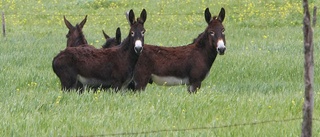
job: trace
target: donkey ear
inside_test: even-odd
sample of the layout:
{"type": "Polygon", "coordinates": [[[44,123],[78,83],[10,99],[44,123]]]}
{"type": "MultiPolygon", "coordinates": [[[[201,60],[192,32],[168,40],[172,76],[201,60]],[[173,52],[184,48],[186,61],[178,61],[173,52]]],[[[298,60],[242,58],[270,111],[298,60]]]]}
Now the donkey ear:
{"type": "Polygon", "coordinates": [[[65,17],[64,15],[64,20],[65,24],[70,31],[73,27],[73,26],[65,17]]]}
{"type": "Polygon", "coordinates": [[[212,18],[211,19],[211,14],[209,10],[209,8],[206,8],[204,15],[205,15],[206,22],[209,24],[212,18]]]}
{"type": "Polygon", "coordinates": [[[131,11],[128,11],[125,13],[126,17],[126,18],[130,26],[131,23],[129,19],[129,12],[131,11]]]}
{"type": "Polygon", "coordinates": [[[221,10],[219,14],[218,19],[220,22],[224,22],[223,21],[225,17],[225,9],[223,8],[221,8],[221,10]]]}
{"type": "Polygon", "coordinates": [[[85,24],[87,20],[87,14],[84,19],[81,21],[80,26],[82,29],[85,24]]]}
{"type": "Polygon", "coordinates": [[[104,36],[106,40],[110,38],[104,31],[103,29],[102,31],[104,36]]]}
{"type": "Polygon", "coordinates": [[[116,40],[119,45],[121,42],[121,32],[119,26],[116,31],[116,40]]]}
{"type": "Polygon", "coordinates": [[[129,12],[129,19],[130,25],[133,25],[135,21],[135,16],[133,11],[132,8],[129,12]]]}
{"type": "Polygon", "coordinates": [[[147,13],[145,9],[143,9],[140,15],[140,18],[143,23],[146,21],[147,17],[147,13]]]}

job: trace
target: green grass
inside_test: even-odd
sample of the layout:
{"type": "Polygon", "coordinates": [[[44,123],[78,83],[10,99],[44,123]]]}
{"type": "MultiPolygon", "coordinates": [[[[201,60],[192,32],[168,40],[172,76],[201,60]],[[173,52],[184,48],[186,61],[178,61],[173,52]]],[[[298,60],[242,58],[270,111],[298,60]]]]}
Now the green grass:
{"type": "MultiPolygon", "coordinates": [[[[3,0],[0,5],[6,16],[7,37],[0,37],[0,82],[1,86],[0,99],[0,136],[87,136],[160,131],[146,134],[132,134],[128,136],[300,136],[302,119],[283,121],[289,119],[301,118],[304,92],[303,69],[304,58],[303,54],[302,11],[302,3],[291,0],[268,2],[249,0],[240,1],[228,0],[221,2],[201,1],[197,2],[189,1],[159,1],[151,0],[144,2],[131,1],[81,0],[68,2],[60,1],[30,1],[26,2],[3,0]],[[81,95],[61,92],[59,80],[52,70],[51,63],[54,56],[65,48],[67,29],[63,22],[63,14],[73,24],[78,23],[88,14],[88,19],[83,31],[89,43],[99,47],[103,44],[104,40],[101,30],[104,29],[110,36],[114,36],[117,27],[121,27],[123,39],[127,34],[129,27],[124,15],[125,10],[133,9],[138,17],[142,8],[146,8],[148,16],[145,24],[146,32],[144,42],[164,46],[176,46],[188,44],[205,29],[206,23],[203,14],[205,7],[209,7],[212,14],[217,14],[222,6],[226,9],[226,18],[224,23],[226,30],[227,50],[225,55],[217,57],[209,75],[202,83],[202,87],[198,93],[192,95],[188,94],[186,86],[163,87],[152,84],[143,92],[135,94],[129,92],[115,93],[101,91],[97,93],[87,92],[81,95]],[[190,130],[179,130],[179,129],[201,128],[190,130]],[[200,127],[211,127],[205,130],[200,127]]],[[[318,30],[320,26],[318,21],[315,31],[315,89],[314,118],[318,119],[313,122],[313,136],[320,136],[320,127],[319,84],[319,48],[318,30]]],[[[320,4],[315,1],[309,1],[311,6],[320,4]]]]}

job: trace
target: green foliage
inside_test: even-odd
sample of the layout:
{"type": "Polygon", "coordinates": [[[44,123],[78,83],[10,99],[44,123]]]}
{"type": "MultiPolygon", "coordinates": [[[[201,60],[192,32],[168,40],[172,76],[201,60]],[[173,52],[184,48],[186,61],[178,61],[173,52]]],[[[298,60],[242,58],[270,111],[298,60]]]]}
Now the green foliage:
{"type": "MultiPolygon", "coordinates": [[[[292,0],[274,1],[248,0],[227,0],[219,2],[214,2],[206,0],[194,1],[167,0],[163,1],[149,0],[142,2],[138,1],[76,0],[67,2],[59,0],[17,1],[1,0],[0,7],[5,14],[7,37],[0,37],[0,82],[2,86],[0,94],[0,110],[1,108],[0,136],[84,136],[155,131],[163,131],[149,134],[140,134],[136,136],[299,136],[301,131],[301,120],[282,121],[301,117],[304,91],[303,72],[303,60],[302,7],[301,2],[292,0]],[[222,6],[226,9],[226,18],[224,23],[226,30],[227,50],[225,55],[217,57],[209,75],[202,83],[202,87],[197,94],[188,94],[186,86],[180,86],[168,87],[149,84],[144,92],[136,94],[129,92],[114,93],[110,91],[86,92],[80,95],[74,92],[66,93],[60,91],[60,84],[51,67],[51,62],[54,56],[65,48],[67,30],[63,21],[63,14],[73,24],[79,23],[88,14],[88,20],[83,30],[88,42],[98,48],[105,42],[101,30],[104,29],[110,36],[114,36],[116,28],[120,26],[123,38],[127,36],[129,28],[124,13],[132,8],[137,16],[144,7],[147,11],[148,16],[145,26],[146,30],[145,41],[150,44],[176,46],[190,43],[207,25],[203,16],[205,7],[209,7],[212,14],[217,14],[222,6]],[[214,128],[180,131],[169,131],[172,130],[197,128],[201,127],[216,127],[214,128]],[[254,124],[264,121],[274,121],[266,123],[254,124]]],[[[319,69],[315,67],[315,99],[314,118],[319,119],[319,74],[319,69]]],[[[319,54],[318,23],[315,29],[315,66],[319,66],[319,54]]],[[[320,136],[319,128],[320,124],[319,120],[314,120],[313,127],[314,136],[320,136]]],[[[310,1],[311,6],[320,4],[318,1],[310,1]]]]}

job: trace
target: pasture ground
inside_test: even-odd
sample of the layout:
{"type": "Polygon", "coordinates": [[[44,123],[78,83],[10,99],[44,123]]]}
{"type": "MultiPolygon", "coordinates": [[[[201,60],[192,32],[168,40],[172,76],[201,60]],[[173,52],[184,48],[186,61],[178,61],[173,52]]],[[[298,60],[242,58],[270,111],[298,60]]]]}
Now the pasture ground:
{"type": "MultiPolygon", "coordinates": [[[[0,136],[93,136],[126,133],[130,136],[299,136],[301,131],[303,97],[304,93],[303,72],[303,63],[302,2],[291,0],[280,0],[270,1],[250,0],[198,1],[200,2],[173,0],[148,0],[144,2],[124,0],[120,2],[103,0],[76,0],[68,2],[59,0],[19,1],[1,0],[0,9],[5,13],[6,23],[6,37],[0,37],[0,82],[1,86],[0,97],[0,136]],[[51,66],[51,62],[54,56],[66,47],[66,29],[63,20],[63,14],[73,24],[81,21],[88,14],[88,19],[83,31],[89,43],[100,48],[104,41],[101,30],[104,29],[110,36],[114,36],[117,27],[121,27],[122,39],[128,35],[128,24],[124,15],[125,10],[133,9],[137,16],[144,7],[147,11],[145,42],[162,46],[176,46],[188,44],[203,31],[207,24],[203,14],[205,7],[209,7],[212,14],[218,14],[222,6],[226,9],[226,18],[224,22],[226,30],[227,50],[225,55],[217,57],[209,75],[202,83],[202,87],[198,93],[193,95],[188,94],[186,86],[165,87],[152,84],[143,92],[136,94],[130,92],[114,93],[109,91],[87,92],[81,95],[61,92],[59,80],[53,72],[51,66]],[[142,132],[156,131],[151,133],[142,132]]],[[[320,136],[320,111],[319,99],[320,95],[319,86],[319,33],[320,25],[319,19],[314,32],[315,76],[315,92],[313,132],[313,136],[320,136]]],[[[310,10],[315,4],[319,7],[320,1],[310,0],[310,10]]]]}

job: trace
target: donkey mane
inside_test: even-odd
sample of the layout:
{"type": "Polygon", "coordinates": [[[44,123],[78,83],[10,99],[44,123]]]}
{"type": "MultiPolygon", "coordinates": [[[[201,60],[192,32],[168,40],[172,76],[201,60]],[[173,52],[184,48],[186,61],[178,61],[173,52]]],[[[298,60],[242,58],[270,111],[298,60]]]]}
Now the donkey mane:
{"type": "MultiPolygon", "coordinates": [[[[192,43],[190,44],[195,44],[199,39],[200,38],[201,38],[204,32],[200,33],[196,38],[194,38],[192,43]]],[[[203,43],[202,42],[202,44],[203,44],[203,43]]]]}
{"type": "Polygon", "coordinates": [[[88,44],[88,43],[84,35],[82,30],[79,25],[80,24],[76,24],[76,26],[75,26],[78,32],[79,32],[79,36],[77,38],[75,42],[75,45],[84,45],[88,44]]]}

